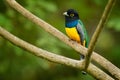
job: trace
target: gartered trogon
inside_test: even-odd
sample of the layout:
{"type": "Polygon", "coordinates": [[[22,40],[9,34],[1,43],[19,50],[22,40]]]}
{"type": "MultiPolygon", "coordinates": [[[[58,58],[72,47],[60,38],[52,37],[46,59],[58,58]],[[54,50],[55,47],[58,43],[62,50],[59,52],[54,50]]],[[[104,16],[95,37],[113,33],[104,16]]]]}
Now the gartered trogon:
{"type": "MultiPolygon", "coordinates": [[[[66,33],[70,39],[76,41],[85,47],[88,47],[88,36],[85,28],[79,17],[79,16],[78,12],[73,9],[70,9],[63,13],[64,17],[65,15],[65,29],[66,33]]],[[[82,54],[80,57],[80,60],[84,58],[84,57],[82,54]]]]}

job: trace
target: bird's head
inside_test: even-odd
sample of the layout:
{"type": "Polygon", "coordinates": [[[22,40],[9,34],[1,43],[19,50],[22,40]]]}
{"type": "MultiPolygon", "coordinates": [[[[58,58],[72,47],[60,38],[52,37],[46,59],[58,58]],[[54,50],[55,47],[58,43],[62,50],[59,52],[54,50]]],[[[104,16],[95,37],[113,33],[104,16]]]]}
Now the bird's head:
{"type": "Polygon", "coordinates": [[[62,14],[65,16],[66,21],[69,21],[78,20],[79,18],[78,12],[73,9],[68,9],[67,11],[62,14]]]}

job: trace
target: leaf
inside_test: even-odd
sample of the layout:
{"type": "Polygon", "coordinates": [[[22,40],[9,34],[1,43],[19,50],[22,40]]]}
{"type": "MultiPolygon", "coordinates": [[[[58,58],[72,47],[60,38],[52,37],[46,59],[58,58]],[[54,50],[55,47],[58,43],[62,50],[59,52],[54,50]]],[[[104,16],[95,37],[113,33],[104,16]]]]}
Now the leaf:
{"type": "Polygon", "coordinates": [[[120,18],[118,17],[113,17],[113,18],[109,20],[107,24],[108,28],[112,28],[116,30],[116,31],[120,31],[120,18]]]}
{"type": "Polygon", "coordinates": [[[42,1],[38,4],[45,9],[50,12],[55,12],[57,10],[57,6],[52,2],[44,1],[42,1]]]}
{"type": "Polygon", "coordinates": [[[12,25],[10,20],[2,14],[0,14],[0,25],[4,27],[8,30],[11,31],[12,29],[12,25]]]}

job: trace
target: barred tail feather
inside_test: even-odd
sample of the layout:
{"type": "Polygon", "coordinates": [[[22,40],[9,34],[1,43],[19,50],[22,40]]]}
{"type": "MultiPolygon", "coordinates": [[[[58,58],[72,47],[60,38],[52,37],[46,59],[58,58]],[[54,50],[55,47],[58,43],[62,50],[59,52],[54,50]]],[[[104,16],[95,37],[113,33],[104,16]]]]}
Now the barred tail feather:
{"type": "MultiPolygon", "coordinates": [[[[80,56],[80,60],[82,60],[86,57],[85,56],[81,54],[80,56]]],[[[84,75],[88,74],[84,71],[82,71],[82,74],[84,75]]]]}

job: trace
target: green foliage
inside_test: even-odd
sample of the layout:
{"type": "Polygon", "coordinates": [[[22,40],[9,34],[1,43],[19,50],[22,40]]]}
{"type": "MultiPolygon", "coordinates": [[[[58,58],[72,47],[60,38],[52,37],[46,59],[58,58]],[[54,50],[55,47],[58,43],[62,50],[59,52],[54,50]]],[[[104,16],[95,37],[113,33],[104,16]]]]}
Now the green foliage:
{"type": "Polygon", "coordinates": [[[117,0],[116,3],[117,3],[114,7],[112,13],[111,11],[112,15],[111,14],[110,18],[107,24],[109,29],[110,28],[111,28],[115,30],[120,32],[120,21],[119,23],[120,19],[120,12],[119,8],[120,4],[119,6],[120,2],[119,0],[117,0]]]}
{"type": "Polygon", "coordinates": [[[98,0],[91,0],[97,5],[101,5],[99,6],[104,5],[107,3],[107,0],[102,0],[104,1],[98,0]]]}
{"type": "MultiPolygon", "coordinates": [[[[95,80],[89,75],[85,76],[80,73],[82,72],[77,69],[71,68],[61,65],[50,62],[43,59],[41,59],[16,46],[15,46],[7,41],[1,37],[0,38],[0,80],[82,80],[95,80]]],[[[106,0],[100,1],[102,0],[75,0],[77,1],[71,0],[67,0],[63,1],[57,0],[17,0],[18,2],[34,14],[51,24],[64,33],[65,33],[64,26],[64,18],[62,15],[63,11],[65,11],[69,8],[73,8],[77,10],[78,10],[81,19],[86,26],[88,31],[89,35],[92,35],[93,31],[94,31],[104,9],[105,5],[107,2],[106,0]]],[[[36,25],[28,20],[16,11],[8,6],[7,5],[4,0],[2,0],[0,4],[0,25],[6,29],[13,34],[26,41],[41,48],[55,53],[61,55],[76,59],[79,59],[79,54],[75,54],[78,52],[76,52],[65,44],[40,28],[36,25]]],[[[101,35],[98,41],[97,47],[96,48],[97,52],[101,54],[107,58],[112,61],[112,63],[120,67],[118,60],[120,58],[119,54],[120,52],[119,47],[120,49],[120,40],[119,36],[120,32],[120,22],[119,24],[120,19],[120,15],[119,6],[120,0],[118,0],[116,5],[112,12],[104,30],[101,35]]]]}
{"type": "Polygon", "coordinates": [[[115,17],[113,18],[110,20],[109,20],[108,24],[107,24],[109,28],[112,28],[116,30],[116,31],[120,31],[120,18],[119,17],[115,17]]]}
{"type": "Polygon", "coordinates": [[[4,26],[7,30],[11,31],[12,30],[11,26],[12,27],[11,21],[5,16],[2,14],[0,14],[0,22],[1,26],[4,26]]]}

